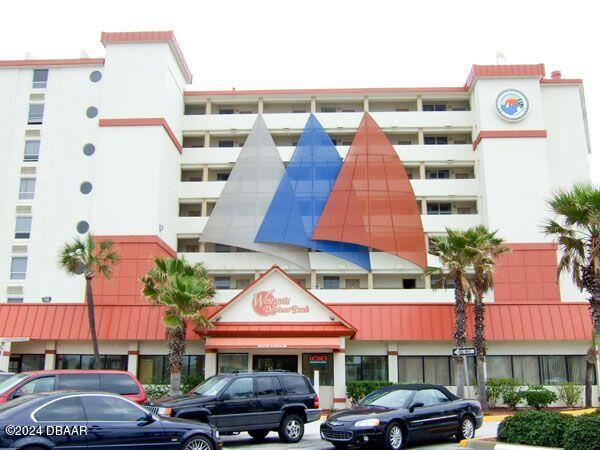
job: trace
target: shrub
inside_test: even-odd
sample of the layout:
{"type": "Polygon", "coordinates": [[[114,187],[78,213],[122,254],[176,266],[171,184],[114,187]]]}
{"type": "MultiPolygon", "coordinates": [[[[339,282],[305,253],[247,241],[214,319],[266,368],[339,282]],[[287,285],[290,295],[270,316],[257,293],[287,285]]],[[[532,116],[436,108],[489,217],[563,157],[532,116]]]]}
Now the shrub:
{"type": "Polygon", "coordinates": [[[495,407],[498,400],[503,399],[506,394],[510,392],[515,392],[519,386],[519,382],[512,378],[491,378],[487,380],[487,386],[486,390],[488,403],[491,408],[495,407]]]}
{"type": "Polygon", "coordinates": [[[558,399],[566,404],[567,407],[574,407],[578,406],[581,402],[582,397],[584,390],[583,386],[578,385],[573,382],[561,383],[557,388],[558,390],[558,399]]]}
{"type": "Polygon", "coordinates": [[[352,381],[347,383],[346,389],[347,395],[353,405],[357,403],[361,400],[367,395],[383,387],[391,385],[393,383],[386,381],[352,381]]]}
{"type": "Polygon", "coordinates": [[[199,373],[191,373],[182,377],[182,385],[181,389],[182,393],[187,393],[204,381],[204,376],[199,373]]]}
{"type": "Polygon", "coordinates": [[[516,389],[514,391],[510,391],[503,394],[503,402],[507,405],[512,409],[516,409],[517,405],[523,400],[522,394],[519,390],[518,392],[516,389]]]}
{"type": "Polygon", "coordinates": [[[153,400],[168,395],[171,387],[167,384],[149,384],[144,386],[147,396],[149,400],[153,400]]]}
{"type": "Polygon", "coordinates": [[[525,399],[528,405],[529,406],[536,409],[541,409],[548,406],[553,402],[557,400],[558,396],[554,392],[547,389],[542,386],[530,386],[527,390],[520,393],[523,399],[525,399]]]}
{"type": "Polygon", "coordinates": [[[575,417],[568,425],[564,434],[564,444],[565,450],[600,450],[600,431],[600,414],[597,413],[587,414],[575,417]]]}
{"type": "Polygon", "coordinates": [[[529,410],[518,412],[514,415],[506,418],[499,424],[497,435],[498,441],[508,443],[552,447],[562,447],[565,430],[573,419],[571,416],[552,411],[529,410]]]}

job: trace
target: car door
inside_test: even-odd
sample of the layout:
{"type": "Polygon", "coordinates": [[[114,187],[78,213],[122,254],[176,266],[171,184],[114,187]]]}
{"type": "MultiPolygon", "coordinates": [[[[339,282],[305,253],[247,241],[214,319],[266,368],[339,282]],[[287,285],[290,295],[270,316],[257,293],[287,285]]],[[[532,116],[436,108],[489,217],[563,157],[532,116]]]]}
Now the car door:
{"type": "Polygon", "coordinates": [[[163,448],[167,438],[166,432],[159,420],[148,414],[148,412],[139,406],[123,398],[111,395],[95,394],[81,395],[82,401],[87,418],[88,440],[88,449],[138,448],[142,449],[163,448]],[[153,420],[146,420],[150,416],[153,420]]]}
{"type": "Polygon", "coordinates": [[[454,434],[458,430],[459,422],[459,410],[461,401],[452,400],[444,393],[438,389],[434,389],[438,402],[439,406],[443,412],[442,418],[439,420],[443,425],[445,433],[454,434]]]}
{"type": "Polygon", "coordinates": [[[78,396],[72,396],[51,401],[40,407],[31,414],[36,426],[39,426],[46,430],[45,436],[55,445],[54,449],[82,450],[87,448],[87,421],[81,400],[78,396]]]}
{"type": "Polygon", "coordinates": [[[415,405],[410,412],[407,420],[409,428],[415,438],[429,438],[444,434],[447,426],[444,409],[441,405],[437,393],[437,389],[423,389],[415,393],[411,405],[415,405]],[[421,403],[423,406],[416,406],[421,403]]]}
{"type": "Polygon", "coordinates": [[[218,404],[215,408],[215,421],[218,428],[224,430],[244,430],[248,427],[253,427],[258,424],[257,411],[257,403],[255,395],[253,377],[237,377],[224,389],[219,398],[218,404]]]}
{"type": "Polygon", "coordinates": [[[282,409],[285,403],[285,399],[283,395],[281,383],[277,377],[271,376],[258,376],[256,379],[256,393],[258,420],[258,424],[263,425],[278,426],[282,417],[282,409]]]}

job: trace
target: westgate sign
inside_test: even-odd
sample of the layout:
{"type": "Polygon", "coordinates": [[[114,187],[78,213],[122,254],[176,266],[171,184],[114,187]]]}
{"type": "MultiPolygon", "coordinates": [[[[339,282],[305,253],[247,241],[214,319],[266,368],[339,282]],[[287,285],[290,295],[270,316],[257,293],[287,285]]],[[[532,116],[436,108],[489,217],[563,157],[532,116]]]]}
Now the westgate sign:
{"type": "Polygon", "coordinates": [[[308,314],[311,308],[307,305],[303,306],[296,305],[292,305],[290,297],[276,297],[274,293],[274,289],[267,291],[261,291],[254,294],[252,301],[252,307],[255,313],[263,317],[273,316],[279,314],[308,314]]]}

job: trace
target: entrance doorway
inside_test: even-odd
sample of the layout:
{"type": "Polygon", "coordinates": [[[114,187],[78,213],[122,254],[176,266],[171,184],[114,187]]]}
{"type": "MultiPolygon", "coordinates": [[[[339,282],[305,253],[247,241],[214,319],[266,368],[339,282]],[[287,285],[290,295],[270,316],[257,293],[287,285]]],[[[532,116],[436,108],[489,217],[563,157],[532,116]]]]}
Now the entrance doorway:
{"type": "Polygon", "coordinates": [[[291,372],[298,372],[298,355],[253,355],[253,371],[264,371],[283,370],[291,372]]]}

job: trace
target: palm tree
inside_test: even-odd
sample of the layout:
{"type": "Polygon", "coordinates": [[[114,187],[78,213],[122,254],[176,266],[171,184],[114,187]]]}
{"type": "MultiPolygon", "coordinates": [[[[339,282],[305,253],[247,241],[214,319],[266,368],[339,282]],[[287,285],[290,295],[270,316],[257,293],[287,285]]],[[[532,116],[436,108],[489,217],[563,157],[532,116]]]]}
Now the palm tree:
{"type": "MultiPolygon", "coordinates": [[[[473,256],[473,251],[469,246],[464,231],[453,230],[446,228],[447,236],[431,238],[433,245],[428,252],[439,258],[440,267],[428,267],[425,272],[430,275],[439,275],[443,287],[448,280],[454,281],[455,313],[454,344],[456,348],[463,348],[466,343],[466,299],[468,298],[470,285],[466,275],[473,256]]],[[[455,357],[457,396],[464,397],[465,372],[464,360],[462,356],[455,357]]]]}
{"type": "MultiPolygon", "coordinates": [[[[590,183],[580,183],[574,185],[571,190],[562,189],[555,193],[548,203],[554,218],[547,219],[542,228],[544,233],[554,238],[558,244],[562,254],[558,265],[557,278],[563,273],[570,272],[572,280],[581,291],[587,292],[590,305],[591,318],[595,337],[600,336],[600,189],[590,183]]],[[[593,373],[597,358],[597,353],[593,344],[587,355],[586,361],[587,367],[586,374],[586,407],[591,405],[593,373]]]]}
{"type": "Polygon", "coordinates": [[[465,235],[473,255],[472,261],[474,276],[471,282],[474,299],[474,333],[473,342],[476,353],[478,397],[484,411],[488,409],[486,380],[485,375],[485,367],[487,351],[485,333],[485,305],[483,301],[484,294],[493,287],[493,274],[495,259],[502,254],[510,251],[502,238],[496,237],[497,231],[490,231],[483,225],[468,229],[465,235]]]}
{"type": "Polygon", "coordinates": [[[149,298],[152,304],[164,306],[163,321],[166,327],[169,351],[170,387],[171,394],[175,395],[181,393],[181,373],[186,346],[187,320],[192,320],[202,327],[211,327],[208,319],[202,315],[202,310],[213,305],[212,299],[216,293],[204,267],[200,263],[192,266],[183,259],[172,259],[158,258],[154,260],[154,265],[141,280],[144,285],[143,294],[149,298]]]}
{"type": "Polygon", "coordinates": [[[60,251],[59,258],[59,266],[72,275],[83,275],[86,281],[85,292],[85,296],[88,312],[88,317],[94,356],[90,362],[90,368],[95,368],[96,361],[100,361],[99,354],[98,341],[96,331],[92,280],[98,273],[108,279],[112,276],[112,268],[119,262],[119,255],[113,248],[114,243],[108,240],[98,242],[91,234],[88,234],[85,241],[77,237],[73,242],[64,244],[60,251]]]}

